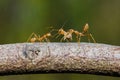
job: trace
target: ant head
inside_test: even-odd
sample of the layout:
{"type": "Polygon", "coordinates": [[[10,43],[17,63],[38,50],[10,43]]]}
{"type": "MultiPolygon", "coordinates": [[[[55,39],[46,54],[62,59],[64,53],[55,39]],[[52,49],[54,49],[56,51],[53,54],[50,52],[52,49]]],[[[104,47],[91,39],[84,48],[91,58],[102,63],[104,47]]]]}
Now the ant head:
{"type": "Polygon", "coordinates": [[[73,33],[75,31],[73,29],[69,29],[69,32],[73,33]]]}
{"type": "Polygon", "coordinates": [[[60,34],[64,35],[65,33],[65,31],[61,28],[58,30],[58,34],[60,34]]]}
{"type": "Polygon", "coordinates": [[[51,33],[48,33],[45,35],[50,36],[51,36],[51,33]]]}
{"type": "Polygon", "coordinates": [[[37,39],[34,37],[30,39],[30,42],[35,42],[37,39]]]}

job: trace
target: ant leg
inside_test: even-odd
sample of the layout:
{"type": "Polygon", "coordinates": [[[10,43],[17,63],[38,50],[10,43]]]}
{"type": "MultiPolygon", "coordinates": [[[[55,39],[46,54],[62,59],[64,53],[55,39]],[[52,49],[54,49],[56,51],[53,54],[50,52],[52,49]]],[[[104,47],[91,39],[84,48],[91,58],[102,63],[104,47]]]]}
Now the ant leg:
{"type": "Polygon", "coordinates": [[[96,42],[94,38],[91,33],[89,35],[92,39],[95,44],[96,42]]]}
{"type": "Polygon", "coordinates": [[[46,37],[45,40],[47,42],[48,42],[46,37]]]}
{"type": "Polygon", "coordinates": [[[42,42],[42,40],[38,40],[38,42],[42,42]]]}
{"type": "Polygon", "coordinates": [[[70,40],[72,41],[73,40],[71,36],[70,40]]]}
{"type": "Polygon", "coordinates": [[[50,40],[46,38],[44,39],[48,42],[50,42],[50,40]]]}
{"type": "Polygon", "coordinates": [[[51,40],[47,39],[48,42],[51,42],[49,41],[51,40]]]}
{"type": "Polygon", "coordinates": [[[78,46],[80,46],[80,42],[81,36],[79,36],[78,39],[78,46]]]}
{"type": "Polygon", "coordinates": [[[40,35],[38,35],[38,38],[40,38],[40,35]]]}
{"type": "Polygon", "coordinates": [[[70,40],[66,39],[67,42],[70,42],[68,41],[70,40]]]}
{"type": "Polygon", "coordinates": [[[55,37],[58,38],[61,34],[56,33],[59,34],[55,37]]]}
{"type": "Polygon", "coordinates": [[[79,44],[81,40],[81,36],[79,36],[78,40],[79,44]]]}
{"type": "Polygon", "coordinates": [[[59,31],[56,29],[52,29],[50,32],[50,33],[54,31],[59,31]]]}
{"type": "Polygon", "coordinates": [[[90,42],[90,34],[87,34],[88,40],[89,44],[90,42]]]}
{"type": "Polygon", "coordinates": [[[78,35],[76,36],[78,43],[79,41],[79,36],[78,35]]]}
{"type": "Polygon", "coordinates": [[[29,36],[29,39],[28,37],[27,42],[29,42],[30,38],[33,36],[34,32],[29,36]]]}
{"type": "Polygon", "coordinates": [[[62,37],[60,41],[61,43],[63,41],[64,37],[62,37]]]}
{"type": "Polygon", "coordinates": [[[57,33],[54,35],[52,36],[54,37],[59,34],[57,33]]]}
{"type": "Polygon", "coordinates": [[[27,40],[28,43],[29,41],[32,36],[36,36],[34,37],[38,38],[36,34],[33,32],[29,37],[27,40]]]}
{"type": "Polygon", "coordinates": [[[42,41],[41,39],[41,42],[45,42],[44,38],[42,41]]]}
{"type": "MultiPolygon", "coordinates": [[[[59,31],[56,29],[52,29],[50,32],[50,33],[54,31],[59,31]]],[[[55,33],[57,34],[53,35],[53,37],[57,35],[58,34],[60,33],[55,33]]]]}

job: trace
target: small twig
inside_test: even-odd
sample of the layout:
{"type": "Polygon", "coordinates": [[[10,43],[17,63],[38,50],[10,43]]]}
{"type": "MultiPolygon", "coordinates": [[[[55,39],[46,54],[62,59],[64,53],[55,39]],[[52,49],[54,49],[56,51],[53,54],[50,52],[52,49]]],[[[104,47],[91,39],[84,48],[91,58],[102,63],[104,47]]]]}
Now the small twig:
{"type": "Polygon", "coordinates": [[[17,74],[36,73],[40,73],[57,72],[55,73],[64,72],[85,73],[100,74],[116,76],[120,76],[120,46],[116,46],[103,44],[91,43],[79,43],[81,44],[75,43],[19,43],[15,44],[12,44],[0,45],[0,74],[6,75],[7,74],[17,74]]]}

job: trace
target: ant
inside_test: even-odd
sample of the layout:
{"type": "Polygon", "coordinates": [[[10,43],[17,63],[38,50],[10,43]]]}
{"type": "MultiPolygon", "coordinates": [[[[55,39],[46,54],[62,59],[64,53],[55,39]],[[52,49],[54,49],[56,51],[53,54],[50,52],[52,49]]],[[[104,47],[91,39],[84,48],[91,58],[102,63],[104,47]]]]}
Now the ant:
{"type": "Polygon", "coordinates": [[[33,32],[30,36],[27,41],[27,42],[31,41],[29,42],[37,42],[37,41],[41,42],[45,40],[48,42],[49,42],[51,41],[47,38],[51,36],[51,33],[47,33],[42,36],[41,37],[33,32]]]}
{"type": "Polygon", "coordinates": [[[88,28],[89,30],[89,26],[87,22],[84,27],[82,32],[76,31],[75,29],[74,33],[76,34],[76,38],[78,39],[78,42],[80,42],[80,38],[83,36],[87,36],[88,38],[89,43],[90,41],[90,37],[92,39],[95,44],[96,42],[91,33],[89,33],[88,28]]]}

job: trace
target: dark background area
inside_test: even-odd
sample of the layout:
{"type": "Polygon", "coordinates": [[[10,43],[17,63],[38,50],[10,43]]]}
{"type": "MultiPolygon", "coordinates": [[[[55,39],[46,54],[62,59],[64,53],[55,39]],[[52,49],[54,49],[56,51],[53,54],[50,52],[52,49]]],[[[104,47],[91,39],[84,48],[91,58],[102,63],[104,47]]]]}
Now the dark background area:
{"type": "MultiPolygon", "coordinates": [[[[27,42],[26,41],[31,33],[34,32],[38,34],[42,35],[51,30],[50,27],[53,26],[53,28],[57,29],[61,28],[64,23],[65,23],[64,27],[62,27],[66,30],[71,28],[80,31],[82,31],[83,26],[87,23],[89,23],[90,29],[90,31],[93,35],[95,39],[98,43],[102,43],[116,45],[120,45],[120,0],[0,0],[0,44],[17,43],[27,42]]],[[[21,77],[15,76],[0,77],[1,79],[0,80],[8,80],[12,78],[12,80],[16,80],[16,79],[17,77],[21,79],[17,79],[18,80],[25,80],[40,79],[48,80],[53,79],[65,80],[67,79],[71,80],[75,79],[94,80],[100,80],[101,76],[81,74],[43,74],[35,75],[22,75],[21,77]]],[[[105,80],[117,80],[117,78],[112,79],[108,77],[101,77],[105,80]]],[[[88,42],[85,38],[80,42],[88,42]]],[[[51,38],[51,42],[55,41],[59,42],[59,40],[52,40],[51,38]]],[[[73,40],[74,43],[77,40],[73,40]]]]}

